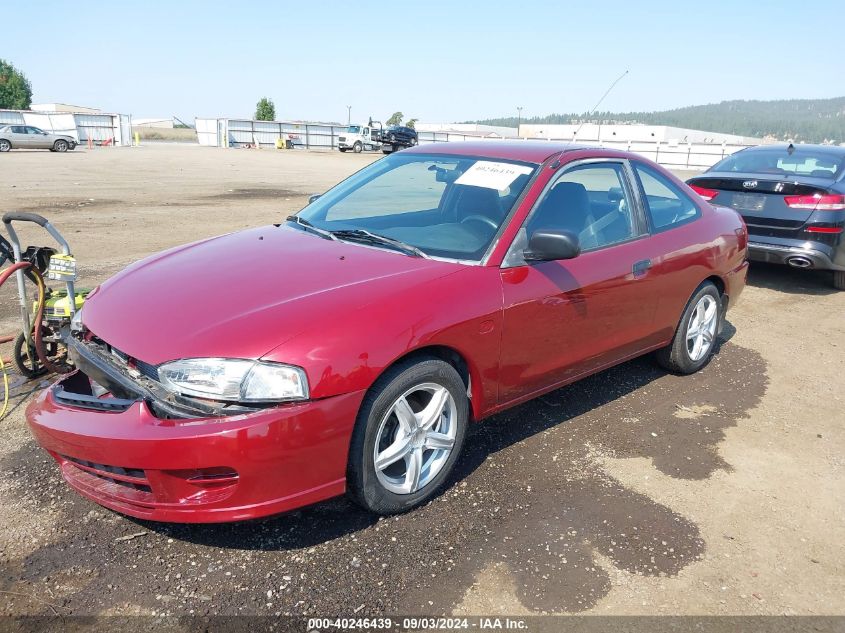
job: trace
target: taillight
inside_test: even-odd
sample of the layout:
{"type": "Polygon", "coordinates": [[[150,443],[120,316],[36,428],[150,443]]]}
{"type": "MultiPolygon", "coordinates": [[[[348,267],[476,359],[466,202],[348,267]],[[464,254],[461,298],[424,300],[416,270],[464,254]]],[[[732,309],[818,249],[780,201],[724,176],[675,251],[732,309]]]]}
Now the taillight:
{"type": "Polygon", "coordinates": [[[691,184],[690,187],[700,196],[705,200],[709,201],[714,199],[719,193],[720,191],[702,187],[697,185],[691,184]]]}
{"type": "Polygon", "coordinates": [[[843,227],[832,227],[814,226],[810,226],[805,229],[805,231],[813,233],[834,234],[838,234],[843,232],[843,227]]]}
{"type": "Polygon", "coordinates": [[[823,210],[834,211],[845,210],[845,195],[839,194],[815,194],[810,195],[786,196],[784,199],[787,206],[793,209],[816,210],[823,210]]]}

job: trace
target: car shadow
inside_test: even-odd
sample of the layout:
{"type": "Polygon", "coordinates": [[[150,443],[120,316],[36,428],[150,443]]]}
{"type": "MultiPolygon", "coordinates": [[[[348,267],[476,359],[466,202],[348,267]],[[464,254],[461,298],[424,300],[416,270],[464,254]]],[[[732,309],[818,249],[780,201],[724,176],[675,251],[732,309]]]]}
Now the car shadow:
{"type": "MultiPolygon", "coordinates": [[[[571,384],[486,419],[470,427],[463,454],[450,478],[432,501],[447,493],[471,475],[493,455],[513,445],[617,400],[669,374],[648,355],[627,362],[571,384]]],[[[312,547],[360,531],[379,522],[379,517],[360,508],[346,497],[342,496],[298,510],[266,518],[227,524],[168,524],[127,518],[148,530],[168,537],[192,543],[221,549],[264,550],[294,550],[312,547]]],[[[716,352],[736,334],[736,328],[726,320],[717,342],[716,352]]]]}
{"type": "Polygon", "coordinates": [[[832,274],[828,271],[795,269],[788,266],[758,262],[751,262],[747,279],[747,285],[785,293],[823,296],[842,292],[832,287],[832,274]]]}

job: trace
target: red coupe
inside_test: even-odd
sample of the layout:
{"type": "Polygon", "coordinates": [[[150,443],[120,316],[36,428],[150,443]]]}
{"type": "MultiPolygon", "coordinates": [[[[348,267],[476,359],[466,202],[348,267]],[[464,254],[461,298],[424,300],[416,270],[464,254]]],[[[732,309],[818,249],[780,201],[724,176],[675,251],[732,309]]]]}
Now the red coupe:
{"type": "Polygon", "coordinates": [[[282,512],[347,492],[364,507],[381,514],[402,512],[429,500],[449,477],[460,454],[468,424],[649,351],[668,371],[691,374],[709,362],[727,306],[735,301],[745,284],[747,232],[738,213],[709,204],[660,166],[628,153],[545,142],[483,142],[424,145],[393,154],[366,167],[277,225],[264,226],[175,248],[134,264],[92,292],[74,324],[68,347],[77,368],[31,402],[26,415],[37,441],[55,458],[68,485],[101,505],[138,518],[183,522],[232,522],[282,512]]]}

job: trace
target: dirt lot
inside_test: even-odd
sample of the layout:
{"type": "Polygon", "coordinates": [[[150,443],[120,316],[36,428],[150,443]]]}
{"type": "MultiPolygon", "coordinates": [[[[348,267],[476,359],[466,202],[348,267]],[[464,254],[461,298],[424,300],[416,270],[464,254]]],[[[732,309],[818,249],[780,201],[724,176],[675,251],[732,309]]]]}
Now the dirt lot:
{"type": "MultiPolygon", "coordinates": [[[[845,372],[845,293],[835,293],[827,276],[754,265],[741,303],[731,312],[718,357],[699,375],[683,378],[667,375],[646,358],[634,361],[500,415],[475,427],[451,488],[427,506],[399,517],[379,521],[341,499],[261,522],[223,526],[169,526],[134,521],[98,507],[67,489],[52,461],[33,443],[23,421],[23,407],[36,385],[15,383],[13,410],[0,424],[0,614],[375,614],[379,613],[842,614],[845,610],[845,420],[842,377],[845,372]]],[[[50,217],[74,246],[86,285],[96,284],[138,258],[173,245],[282,218],[307,199],[378,156],[160,146],[56,154],[17,151],[0,157],[0,210],[34,210],[50,217]]],[[[8,287],[0,297],[0,333],[17,327],[15,297],[8,287]]]]}

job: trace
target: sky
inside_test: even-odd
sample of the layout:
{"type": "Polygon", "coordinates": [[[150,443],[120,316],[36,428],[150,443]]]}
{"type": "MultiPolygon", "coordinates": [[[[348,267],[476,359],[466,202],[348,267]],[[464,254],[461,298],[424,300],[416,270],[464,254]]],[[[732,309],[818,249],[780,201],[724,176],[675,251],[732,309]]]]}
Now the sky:
{"type": "Polygon", "coordinates": [[[521,106],[523,118],[558,112],[587,112],[621,73],[630,71],[599,106],[602,111],[650,111],[736,99],[825,98],[845,95],[841,55],[841,26],[845,21],[845,4],[842,0],[790,1],[586,1],[576,2],[427,0],[420,2],[296,2],[147,0],[143,3],[34,0],[26,3],[28,27],[3,30],[0,56],[24,72],[33,85],[33,103],[63,102],[141,117],[177,116],[192,124],[194,117],[252,117],[257,100],[265,95],[275,102],[277,119],[346,122],[350,105],[352,122],[388,118],[395,110],[429,123],[515,115],[521,106]]]}

